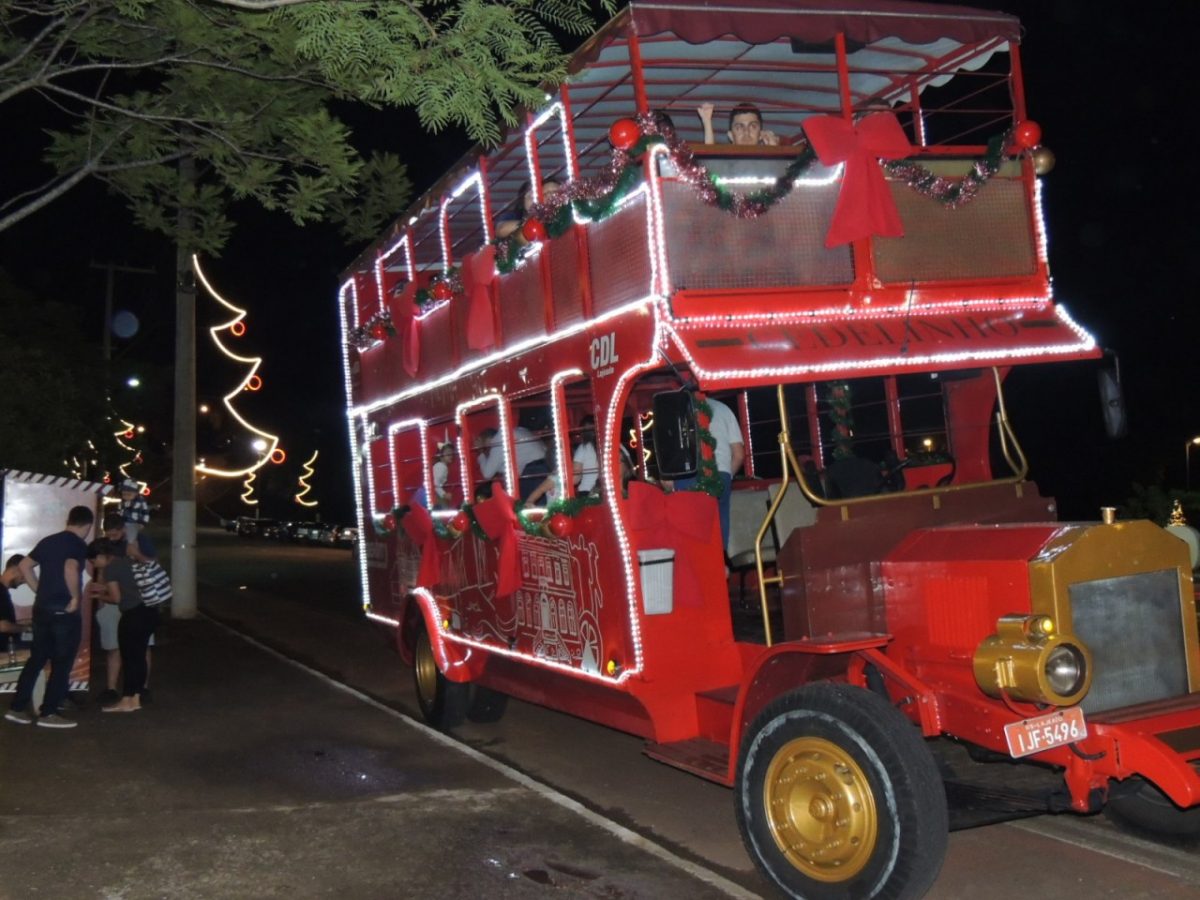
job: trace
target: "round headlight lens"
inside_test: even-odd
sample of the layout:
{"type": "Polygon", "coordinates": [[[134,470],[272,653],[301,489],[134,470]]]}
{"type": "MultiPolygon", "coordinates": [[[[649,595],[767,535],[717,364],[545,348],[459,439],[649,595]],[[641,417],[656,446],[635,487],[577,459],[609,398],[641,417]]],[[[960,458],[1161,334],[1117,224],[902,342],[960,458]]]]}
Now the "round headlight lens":
{"type": "Polygon", "coordinates": [[[1063,696],[1073,695],[1082,687],[1086,676],[1086,661],[1082,652],[1075,646],[1063,643],[1053,648],[1045,659],[1045,673],[1048,685],[1056,693],[1063,696]]]}

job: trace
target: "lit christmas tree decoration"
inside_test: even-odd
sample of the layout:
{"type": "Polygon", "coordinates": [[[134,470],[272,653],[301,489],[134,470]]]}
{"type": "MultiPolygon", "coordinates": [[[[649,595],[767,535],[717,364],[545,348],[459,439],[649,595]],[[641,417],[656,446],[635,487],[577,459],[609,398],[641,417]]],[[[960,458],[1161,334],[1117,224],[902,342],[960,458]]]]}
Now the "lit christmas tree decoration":
{"type": "Polygon", "coordinates": [[[256,473],[252,471],[247,474],[243,484],[244,490],[240,498],[246,505],[254,506],[258,505],[258,500],[253,497],[254,489],[254,482],[256,478],[256,473]]]}
{"type": "Polygon", "coordinates": [[[195,275],[209,295],[233,314],[231,318],[209,329],[213,342],[226,357],[249,366],[247,374],[232,390],[223,397],[223,404],[231,416],[246,429],[267,443],[267,449],[257,453],[254,463],[237,469],[214,468],[202,463],[196,466],[197,471],[213,476],[235,478],[250,475],[271,459],[279,443],[279,437],[254,426],[239,414],[233,403],[234,398],[245,390],[257,391],[262,385],[262,379],[257,373],[263,358],[242,356],[231,351],[222,341],[221,332],[227,332],[236,337],[245,333],[244,319],[247,313],[220,295],[207,279],[200,265],[198,257],[194,255],[192,259],[195,275]]]}
{"type": "Polygon", "coordinates": [[[312,488],[308,481],[315,473],[314,465],[320,451],[315,451],[307,461],[303,463],[303,470],[298,480],[300,490],[294,497],[295,501],[300,505],[309,508],[318,506],[318,501],[304,499],[311,492],[312,488]]]}

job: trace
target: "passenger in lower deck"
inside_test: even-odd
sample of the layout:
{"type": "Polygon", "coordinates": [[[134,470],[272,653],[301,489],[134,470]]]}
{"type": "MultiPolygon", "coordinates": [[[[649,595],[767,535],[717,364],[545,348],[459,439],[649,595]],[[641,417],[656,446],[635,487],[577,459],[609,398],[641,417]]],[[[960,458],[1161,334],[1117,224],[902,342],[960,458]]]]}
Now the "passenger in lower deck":
{"type": "MultiPolygon", "coordinates": [[[[526,427],[518,425],[513,428],[513,436],[515,457],[514,462],[519,481],[518,495],[521,500],[526,500],[542,483],[550,472],[546,457],[546,444],[526,427]]],[[[488,481],[503,474],[505,458],[503,442],[495,428],[487,428],[480,433],[475,443],[475,448],[478,452],[477,461],[482,479],[488,481]]]]}
{"type": "MultiPolygon", "coordinates": [[[[727,405],[709,396],[706,401],[712,412],[709,430],[715,440],[714,459],[722,485],[722,492],[717,498],[723,548],[727,548],[730,529],[730,500],[733,476],[743,465],[745,458],[745,442],[736,416],[727,405]]],[[[675,488],[686,489],[697,482],[696,476],[675,481],[675,488]]]]}

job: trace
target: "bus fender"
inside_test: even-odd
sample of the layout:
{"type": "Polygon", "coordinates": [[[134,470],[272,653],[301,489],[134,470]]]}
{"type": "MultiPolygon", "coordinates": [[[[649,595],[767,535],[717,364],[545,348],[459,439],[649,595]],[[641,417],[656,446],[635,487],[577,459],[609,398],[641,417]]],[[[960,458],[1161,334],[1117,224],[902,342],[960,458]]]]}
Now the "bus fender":
{"type": "Polygon", "coordinates": [[[853,640],[839,641],[795,641],[777,644],[758,657],[749,669],[734,708],[730,738],[728,783],[733,784],[736,777],[740,744],[744,734],[761,711],[776,698],[805,685],[817,681],[847,681],[852,662],[861,650],[877,650],[892,640],[891,635],[879,634],[853,640]]]}
{"type": "Polygon", "coordinates": [[[475,652],[468,646],[446,639],[436,601],[432,594],[424,590],[416,590],[404,598],[400,619],[400,627],[397,631],[397,649],[403,661],[409,666],[413,665],[416,639],[421,627],[428,633],[438,667],[447,680],[454,682],[470,682],[477,677],[482,654],[475,652]]]}

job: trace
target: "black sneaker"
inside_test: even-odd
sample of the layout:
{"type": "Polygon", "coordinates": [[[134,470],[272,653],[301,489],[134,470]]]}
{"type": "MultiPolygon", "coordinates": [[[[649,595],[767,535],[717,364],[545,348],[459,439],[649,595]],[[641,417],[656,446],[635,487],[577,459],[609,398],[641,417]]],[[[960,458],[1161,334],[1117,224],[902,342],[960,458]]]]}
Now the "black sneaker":
{"type": "Polygon", "coordinates": [[[35,718],[31,711],[27,710],[14,710],[10,709],[5,715],[5,720],[18,724],[27,725],[33,723],[35,718]]]}
{"type": "Polygon", "coordinates": [[[120,694],[115,690],[111,689],[107,689],[99,696],[99,701],[102,705],[106,705],[114,703],[120,699],[120,694]]]}
{"type": "Polygon", "coordinates": [[[42,716],[37,719],[37,726],[42,727],[64,729],[72,728],[76,727],[78,723],[58,713],[42,716]]]}

